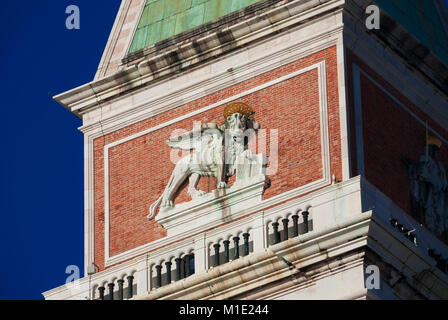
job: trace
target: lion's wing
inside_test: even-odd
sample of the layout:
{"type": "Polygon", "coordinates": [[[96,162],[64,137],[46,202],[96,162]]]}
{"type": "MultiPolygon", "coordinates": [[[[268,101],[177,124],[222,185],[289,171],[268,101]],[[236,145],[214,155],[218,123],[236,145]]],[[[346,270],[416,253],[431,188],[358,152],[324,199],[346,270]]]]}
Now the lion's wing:
{"type": "Polygon", "coordinates": [[[213,130],[220,130],[218,126],[214,123],[209,123],[202,125],[200,130],[195,130],[184,133],[184,134],[172,137],[166,142],[170,147],[175,149],[190,150],[194,150],[200,148],[200,146],[204,137],[209,135],[217,131],[213,130]]]}

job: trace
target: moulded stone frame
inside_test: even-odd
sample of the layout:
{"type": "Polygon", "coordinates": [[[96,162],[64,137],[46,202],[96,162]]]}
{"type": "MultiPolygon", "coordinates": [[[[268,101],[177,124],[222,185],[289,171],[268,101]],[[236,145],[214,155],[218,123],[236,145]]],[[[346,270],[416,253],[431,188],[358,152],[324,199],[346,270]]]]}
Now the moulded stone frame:
{"type": "MultiPolygon", "coordinates": [[[[328,119],[327,82],[325,61],[320,62],[296,71],[236,95],[230,97],[208,106],[178,117],[174,119],[113,142],[104,146],[104,207],[105,211],[104,218],[105,223],[104,234],[104,246],[105,262],[106,266],[114,264],[127,259],[131,256],[133,251],[138,248],[139,252],[143,247],[149,250],[158,243],[160,239],[139,247],[132,249],[110,257],[110,222],[109,199],[109,149],[178,122],[192,117],[196,115],[223,105],[227,103],[293,78],[305,73],[316,69],[318,73],[319,99],[320,127],[320,132],[322,164],[322,178],[268,199],[262,201],[249,210],[255,212],[282,202],[291,198],[296,197],[314,190],[331,184],[330,150],[328,119]]],[[[242,215],[247,215],[248,210],[233,214],[235,220],[242,215]]],[[[216,223],[207,227],[213,227],[216,223]]],[[[195,232],[202,231],[195,229],[195,232]]]]}

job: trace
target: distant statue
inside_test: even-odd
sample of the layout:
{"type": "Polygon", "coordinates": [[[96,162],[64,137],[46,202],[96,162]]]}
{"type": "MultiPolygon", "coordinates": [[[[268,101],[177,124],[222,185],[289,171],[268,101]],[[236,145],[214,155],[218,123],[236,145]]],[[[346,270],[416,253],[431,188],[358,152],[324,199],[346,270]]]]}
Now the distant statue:
{"type": "Polygon", "coordinates": [[[416,202],[423,212],[423,218],[426,226],[430,230],[437,236],[443,235],[448,223],[448,208],[447,189],[448,185],[446,175],[446,170],[441,162],[436,162],[437,155],[442,143],[439,139],[432,137],[428,137],[426,146],[425,154],[421,155],[418,163],[409,165],[410,189],[412,200],[416,202]]]}
{"type": "Polygon", "coordinates": [[[260,125],[254,118],[254,113],[251,107],[241,102],[228,104],[224,111],[225,124],[219,126],[214,123],[203,124],[200,128],[178,136],[170,138],[167,143],[171,148],[194,151],[178,161],[163,193],[154,203],[150,205],[148,219],[153,218],[159,207],[173,207],[175,198],[187,178],[189,183],[187,191],[191,198],[196,199],[206,193],[196,188],[201,176],[215,177],[215,185],[220,189],[226,188],[226,182],[229,177],[235,174],[238,160],[242,154],[251,159],[254,155],[251,150],[247,149],[248,136],[259,129],[260,125]]]}

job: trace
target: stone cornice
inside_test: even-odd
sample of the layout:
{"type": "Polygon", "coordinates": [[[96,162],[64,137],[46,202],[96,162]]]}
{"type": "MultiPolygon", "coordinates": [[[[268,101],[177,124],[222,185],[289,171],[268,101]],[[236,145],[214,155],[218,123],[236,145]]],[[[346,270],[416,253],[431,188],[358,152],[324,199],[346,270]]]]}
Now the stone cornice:
{"type": "MultiPolygon", "coordinates": [[[[333,226],[318,232],[313,232],[293,238],[272,246],[264,250],[211,269],[202,272],[185,279],[152,291],[138,299],[144,300],[163,299],[227,299],[234,298],[247,292],[289,277],[295,278],[295,283],[299,285],[308,283],[311,278],[315,279],[323,277],[337,269],[348,267],[354,263],[362,263],[366,249],[371,249],[404,275],[410,286],[416,289],[429,299],[448,299],[448,277],[435,268],[433,261],[424,256],[414,247],[390,231],[390,227],[384,224],[380,219],[376,218],[372,210],[346,219],[337,226],[333,226]],[[413,261],[412,265],[406,265],[409,260],[413,261]],[[414,262],[417,258],[419,263],[414,262]]],[[[365,294],[369,293],[366,288],[365,294]]]]}
{"type": "Polygon", "coordinates": [[[344,2],[343,0],[295,0],[279,6],[255,16],[249,20],[241,22],[196,40],[179,46],[170,51],[152,57],[146,58],[114,74],[91,82],[58,95],[54,96],[55,100],[77,116],[81,118],[84,113],[100,107],[107,102],[127,94],[137,89],[154,82],[207,61],[212,58],[219,56],[296,25],[308,22],[311,18],[320,16],[340,8],[344,2]],[[228,35],[224,38],[222,34],[228,35]]]}
{"type": "Polygon", "coordinates": [[[272,246],[267,249],[202,272],[188,278],[154,290],[138,299],[144,300],[163,299],[184,299],[188,300],[205,299],[228,299],[251,290],[295,274],[299,269],[291,269],[291,264],[296,265],[300,264],[300,268],[323,261],[327,259],[366,245],[366,236],[372,212],[370,211],[347,219],[339,226],[333,226],[319,232],[313,232],[293,238],[272,246]]]}

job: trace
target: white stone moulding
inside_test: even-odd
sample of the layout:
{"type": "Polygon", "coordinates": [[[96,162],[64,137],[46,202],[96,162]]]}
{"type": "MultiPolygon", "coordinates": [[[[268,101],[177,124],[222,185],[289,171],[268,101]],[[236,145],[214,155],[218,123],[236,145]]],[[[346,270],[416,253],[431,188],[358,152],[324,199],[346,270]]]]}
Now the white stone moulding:
{"type": "MultiPolygon", "coordinates": [[[[259,203],[245,208],[238,213],[233,214],[234,220],[241,216],[256,212],[298,196],[331,184],[329,143],[327,94],[326,79],[326,63],[323,61],[313,65],[294,72],[259,86],[211,105],[161,124],[137,133],[104,146],[104,184],[105,188],[104,193],[105,205],[105,264],[108,266],[128,259],[133,257],[135,253],[147,250],[154,247],[157,241],[141,246],[113,256],[109,256],[109,237],[110,223],[109,200],[109,149],[116,146],[147,134],[178,122],[189,118],[193,116],[220,106],[245,96],[313,70],[317,70],[318,74],[319,90],[320,135],[321,143],[322,178],[268,199],[264,200],[259,203]]],[[[209,228],[218,225],[216,222],[208,225],[209,228]]],[[[188,232],[184,232],[184,235],[191,234],[188,232]]]]}

